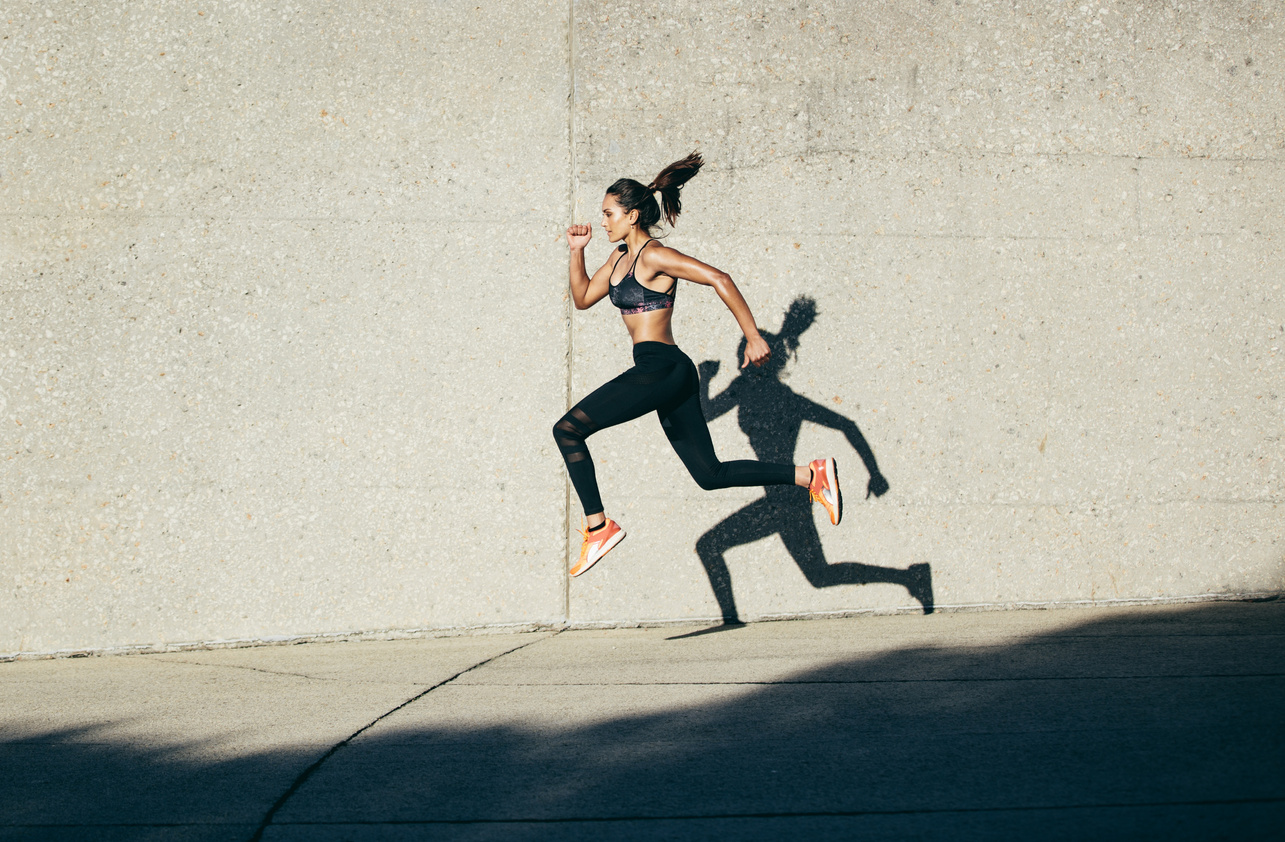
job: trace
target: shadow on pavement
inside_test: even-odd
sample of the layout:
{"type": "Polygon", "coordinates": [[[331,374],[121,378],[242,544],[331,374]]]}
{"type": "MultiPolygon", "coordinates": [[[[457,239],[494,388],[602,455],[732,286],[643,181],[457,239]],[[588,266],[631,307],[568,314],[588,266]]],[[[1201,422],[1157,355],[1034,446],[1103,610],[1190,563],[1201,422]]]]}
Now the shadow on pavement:
{"type": "MultiPolygon", "coordinates": [[[[985,635],[950,646],[913,646],[763,681],[665,681],[665,652],[691,660],[694,647],[706,647],[711,663],[720,657],[722,636],[650,642],[656,656],[629,681],[615,671],[601,683],[559,683],[453,684],[439,688],[335,753],[280,811],[264,839],[764,839],[790,835],[817,838],[1274,838],[1285,818],[1285,622],[1280,606],[1206,605],[1110,615],[1102,620],[999,645],[985,635]]],[[[247,838],[268,808],[324,749],[252,754],[209,765],[187,764],[179,753],[116,744],[91,730],[0,742],[0,838],[19,839],[177,839],[247,838]]]]}

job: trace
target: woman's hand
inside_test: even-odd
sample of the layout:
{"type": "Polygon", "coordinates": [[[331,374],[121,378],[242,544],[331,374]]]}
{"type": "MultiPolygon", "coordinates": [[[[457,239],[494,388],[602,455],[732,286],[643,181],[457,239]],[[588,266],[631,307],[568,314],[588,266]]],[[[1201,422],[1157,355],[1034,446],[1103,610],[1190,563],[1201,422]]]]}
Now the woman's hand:
{"type": "Polygon", "coordinates": [[[751,363],[760,368],[770,357],[771,353],[769,346],[761,336],[757,335],[747,340],[744,359],[741,369],[746,369],[751,363]]]}
{"type": "Polygon", "coordinates": [[[572,250],[582,250],[587,246],[591,239],[592,233],[592,226],[588,224],[577,224],[569,227],[566,232],[567,239],[569,246],[572,250]]]}

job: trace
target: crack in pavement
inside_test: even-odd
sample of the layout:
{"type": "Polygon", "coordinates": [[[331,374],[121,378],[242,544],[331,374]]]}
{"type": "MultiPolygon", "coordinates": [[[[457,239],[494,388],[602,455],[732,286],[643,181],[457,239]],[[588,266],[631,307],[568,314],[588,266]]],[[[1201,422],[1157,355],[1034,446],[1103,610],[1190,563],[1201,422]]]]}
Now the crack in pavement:
{"type": "Polygon", "coordinates": [[[271,824],[276,814],[287,802],[328,759],[359,736],[386,718],[416,702],[435,690],[453,682],[462,676],[515,652],[556,636],[561,633],[560,629],[551,634],[504,651],[468,667],[414,695],[374,719],[331,747],[328,751],[306,768],[268,810],[255,832],[250,838],[250,842],[261,842],[264,833],[271,824]]]}
{"type": "MultiPolygon", "coordinates": [[[[260,668],[235,664],[224,664],[174,659],[163,660],[157,663],[177,664],[204,667],[212,667],[222,669],[232,669],[250,671],[280,676],[295,677],[318,681],[341,681],[346,679],[335,677],[316,676],[303,673],[298,673],[260,668]]],[[[362,683],[360,682],[348,682],[352,683],[362,683]]]]}

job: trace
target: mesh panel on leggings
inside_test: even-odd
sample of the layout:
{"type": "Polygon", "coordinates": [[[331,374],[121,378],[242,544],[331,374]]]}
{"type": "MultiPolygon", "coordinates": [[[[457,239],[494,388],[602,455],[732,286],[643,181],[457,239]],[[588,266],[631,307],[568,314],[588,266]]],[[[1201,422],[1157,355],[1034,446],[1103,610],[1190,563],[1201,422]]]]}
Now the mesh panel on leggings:
{"type": "Polygon", "coordinates": [[[555,440],[567,463],[582,461],[589,458],[585,438],[596,430],[592,421],[580,408],[572,408],[555,426],[555,440]]]}

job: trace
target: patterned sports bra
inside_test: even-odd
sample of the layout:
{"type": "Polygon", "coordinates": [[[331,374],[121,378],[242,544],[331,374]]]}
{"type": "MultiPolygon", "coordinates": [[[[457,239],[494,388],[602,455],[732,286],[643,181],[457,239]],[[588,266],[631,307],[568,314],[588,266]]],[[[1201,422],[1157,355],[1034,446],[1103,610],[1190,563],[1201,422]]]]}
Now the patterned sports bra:
{"type": "MultiPolygon", "coordinates": [[[[662,293],[646,288],[637,281],[634,274],[637,263],[643,249],[654,240],[648,240],[639,250],[629,271],[619,283],[610,285],[609,296],[612,304],[620,309],[622,315],[636,314],[661,309],[669,309],[674,307],[677,278],[668,292],[662,293]]],[[[621,253],[612,269],[613,275],[616,266],[627,251],[627,246],[623,244],[618,248],[621,253]]]]}

